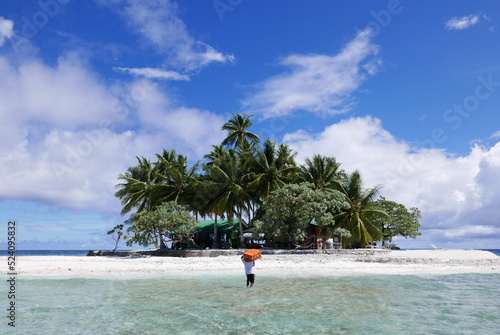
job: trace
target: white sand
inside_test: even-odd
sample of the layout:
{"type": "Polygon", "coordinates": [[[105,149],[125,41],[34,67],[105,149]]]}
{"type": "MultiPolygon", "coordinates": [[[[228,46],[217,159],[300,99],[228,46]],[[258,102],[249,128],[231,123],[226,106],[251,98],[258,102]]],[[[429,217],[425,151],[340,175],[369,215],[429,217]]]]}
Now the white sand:
{"type": "MultiPolygon", "coordinates": [[[[272,276],[338,276],[372,274],[443,274],[466,273],[491,273],[500,274],[500,257],[490,252],[474,250],[423,250],[389,251],[379,250],[372,255],[356,254],[339,255],[335,254],[267,255],[256,262],[256,274],[272,276]]],[[[174,257],[140,257],[136,258],[114,257],[38,256],[17,256],[17,276],[54,277],[93,277],[125,279],[139,276],[162,275],[198,275],[202,274],[217,275],[241,275],[245,272],[239,256],[199,257],[178,258],[174,257]]],[[[7,257],[0,257],[0,261],[5,265],[0,272],[3,276],[7,274],[7,257]]]]}

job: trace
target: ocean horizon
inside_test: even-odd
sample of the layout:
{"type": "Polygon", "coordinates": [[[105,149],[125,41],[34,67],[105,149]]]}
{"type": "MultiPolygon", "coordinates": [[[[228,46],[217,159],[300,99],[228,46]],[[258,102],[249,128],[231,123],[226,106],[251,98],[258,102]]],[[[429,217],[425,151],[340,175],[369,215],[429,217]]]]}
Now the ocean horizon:
{"type": "MultiPolygon", "coordinates": [[[[78,249],[74,250],[16,250],[16,256],[87,256],[88,252],[95,249],[78,249]]],[[[479,250],[488,251],[500,256],[500,249],[472,249],[475,250],[479,250]]],[[[0,250],[0,256],[7,256],[9,255],[7,250],[3,249],[4,250],[0,250]]],[[[419,250],[417,249],[405,249],[408,250],[419,250]]],[[[130,251],[128,250],[122,250],[125,251],[130,251]]],[[[116,251],[121,251],[120,249],[116,251]]]]}

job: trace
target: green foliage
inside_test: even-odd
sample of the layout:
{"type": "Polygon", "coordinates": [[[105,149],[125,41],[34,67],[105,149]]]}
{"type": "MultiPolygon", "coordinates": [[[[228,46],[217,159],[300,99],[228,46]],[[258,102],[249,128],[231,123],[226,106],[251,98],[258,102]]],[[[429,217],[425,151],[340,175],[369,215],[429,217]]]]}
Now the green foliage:
{"type": "Polygon", "coordinates": [[[252,124],[251,117],[253,116],[250,114],[236,114],[238,115],[233,114],[233,118],[231,119],[222,126],[222,130],[228,131],[228,136],[222,141],[222,146],[233,146],[236,148],[241,148],[249,145],[252,143],[258,142],[259,138],[256,134],[246,131],[252,124]]]}
{"type": "Polygon", "coordinates": [[[268,139],[264,142],[264,147],[260,150],[254,156],[249,159],[248,165],[253,177],[248,187],[261,199],[265,200],[270,196],[271,192],[293,181],[295,177],[295,173],[297,168],[294,159],[296,153],[286,145],[280,144],[277,148],[275,143],[268,139]]]}
{"type": "MultiPolygon", "coordinates": [[[[220,157],[216,158],[211,165],[205,165],[206,173],[206,183],[202,185],[206,189],[211,191],[206,203],[206,212],[213,213],[217,215],[225,213],[230,221],[236,216],[240,219],[239,224],[239,230],[243,231],[242,220],[242,215],[248,201],[247,183],[248,177],[248,173],[243,166],[244,162],[238,152],[231,149],[220,151],[220,157]]],[[[243,235],[240,235],[240,243],[243,243],[243,235]]]]}
{"type": "Polygon", "coordinates": [[[155,190],[160,201],[174,201],[188,204],[193,197],[194,189],[193,185],[197,182],[197,171],[199,167],[199,162],[195,163],[192,167],[189,167],[187,156],[177,154],[175,150],[163,150],[163,155],[156,155],[158,160],[155,166],[158,166],[157,177],[158,178],[155,190]]]}
{"type": "Polygon", "coordinates": [[[418,230],[420,227],[419,219],[421,219],[421,213],[419,209],[415,207],[413,207],[408,210],[404,205],[391,201],[387,200],[383,197],[379,197],[381,198],[375,202],[374,206],[388,214],[390,220],[379,218],[374,219],[374,224],[383,232],[383,241],[391,242],[393,237],[399,235],[408,238],[415,238],[421,234],[418,230]]]}
{"type": "Polygon", "coordinates": [[[117,225],[107,232],[107,234],[112,236],[113,240],[115,240],[115,246],[113,250],[114,253],[118,247],[119,241],[120,243],[121,237],[125,234],[123,233],[124,225],[122,224],[118,224],[120,225],[117,225]],[[116,236],[115,238],[115,234],[116,232],[116,236]]]}
{"type": "Polygon", "coordinates": [[[118,235],[116,236],[121,236],[123,235],[123,231],[124,225],[122,224],[118,224],[120,225],[117,225],[107,232],[108,235],[113,235],[115,233],[118,235]]]}
{"type": "Polygon", "coordinates": [[[191,236],[196,229],[196,220],[190,214],[185,207],[175,202],[171,201],[160,204],[155,210],[149,211],[144,211],[135,215],[132,226],[130,230],[133,235],[127,240],[127,246],[136,243],[146,246],[156,243],[158,239],[168,239],[174,242],[191,243],[191,236]]]}
{"type": "MultiPolygon", "coordinates": [[[[258,136],[247,129],[252,125],[251,115],[233,114],[232,118],[222,126],[222,130],[227,131],[227,137],[205,157],[206,161],[201,172],[201,163],[189,164],[187,158],[173,150],[164,150],[161,155],[156,155],[157,161],[153,162],[143,157],[137,157],[138,163],[119,176],[115,195],[123,204],[122,215],[135,211],[130,220],[132,224],[127,230],[127,245],[135,244],[163,246],[166,239],[181,240],[193,245],[189,237],[191,224],[176,226],[172,224],[172,218],[166,218],[167,213],[174,215],[178,210],[164,205],[166,200],[187,206],[182,210],[198,215],[216,217],[224,216],[228,219],[239,218],[241,225],[243,217],[251,222],[255,213],[260,213],[260,229],[269,235],[292,234],[298,237],[303,236],[308,223],[315,223],[323,236],[331,235],[334,231],[343,237],[344,244],[358,243],[362,246],[374,240],[390,241],[395,234],[413,238],[418,236],[420,213],[415,207],[408,210],[401,205],[383,200],[373,202],[381,187],[363,188],[361,175],[357,170],[350,175],[344,172],[334,157],[315,155],[299,167],[295,162],[295,152],[285,144],[277,144],[269,139],[260,144],[258,136]]],[[[110,234],[121,232],[116,226],[110,234]]],[[[215,224],[213,234],[217,234],[215,224]]]]}
{"type": "Polygon", "coordinates": [[[158,201],[156,196],[155,187],[157,183],[157,176],[158,166],[152,163],[147,159],[143,157],[142,158],[136,157],[138,161],[138,165],[129,168],[125,174],[121,174],[118,179],[122,182],[116,185],[118,190],[115,194],[121,201],[122,205],[124,206],[121,213],[123,215],[136,208],[138,213],[147,210],[152,210],[158,201]]]}
{"type": "Polygon", "coordinates": [[[336,228],[333,230],[333,234],[336,235],[338,235],[342,237],[343,238],[351,238],[352,236],[351,232],[346,229],[340,228],[336,228]]]}
{"type": "Polygon", "coordinates": [[[345,243],[358,243],[363,247],[373,241],[379,241],[383,239],[382,231],[374,224],[373,220],[377,218],[384,217],[390,219],[386,213],[373,207],[373,199],[378,193],[380,187],[374,187],[370,189],[364,189],[362,185],[362,178],[358,170],[349,175],[346,179],[342,186],[342,190],[349,205],[334,216],[335,224],[335,228],[343,228],[351,232],[352,238],[342,240],[345,243]]]}
{"type": "Polygon", "coordinates": [[[327,157],[319,155],[315,155],[312,160],[308,158],[305,162],[305,165],[300,166],[298,172],[298,178],[299,182],[306,182],[313,183],[317,189],[325,188],[336,189],[340,189],[339,184],[341,180],[342,171],[339,171],[340,163],[337,163],[335,157],[327,157]]]}
{"type": "Polygon", "coordinates": [[[307,183],[301,183],[299,184],[288,184],[274,191],[263,205],[259,217],[260,225],[258,230],[269,236],[279,236],[284,234],[288,234],[299,240],[305,238],[305,231],[309,224],[315,223],[325,235],[328,233],[333,234],[333,213],[349,205],[341,193],[335,190],[321,189],[316,189],[313,184],[307,183]]]}

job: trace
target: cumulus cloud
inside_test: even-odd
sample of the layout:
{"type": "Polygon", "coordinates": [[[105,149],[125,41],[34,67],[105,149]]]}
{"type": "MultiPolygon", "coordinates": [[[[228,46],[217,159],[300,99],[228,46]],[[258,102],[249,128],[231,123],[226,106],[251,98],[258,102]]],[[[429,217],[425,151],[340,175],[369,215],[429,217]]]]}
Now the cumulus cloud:
{"type": "Polygon", "coordinates": [[[474,25],[480,22],[480,16],[478,15],[465,15],[467,16],[458,17],[454,17],[445,22],[445,28],[449,30],[461,30],[469,28],[474,25]]]}
{"type": "MultiPolygon", "coordinates": [[[[145,92],[146,98],[136,99],[138,121],[143,131],[147,131],[149,135],[154,134],[160,135],[158,141],[166,143],[175,148],[182,148],[182,153],[193,159],[201,159],[203,155],[210,151],[212,144],[220,143],[225,135],[220,130],[225,121],[223,117],[215,114],[208,111],[179,105],[176,101],[164,93],[157,86],[153,86],[145,92]]],[[[144,83],[139,81],[131,85],[130,91],[138,91],[143,87],[147,87],[144,83]]]]}
{"type": "Polygon", "coordinates": [[[161,56],[166,57],[165,62],[168,66],[174,66],[189,71],[197,70],[206,66],[212,63],[225,63],[234,61],[234,56],[230,54],[223,54],[211,46],[203,42],[196,39],[190,35],[184,23],[179,17],[177,4],[168,0],[160,0],[140,1],[124,0],[125,6],[122,12],[126,18],[129,25],[135,32],[144,38],[144,42],[153,46],[161,56]]]}
{"type": "MultiPolygon", "coordinates": [[[[8,50],[0,56],[0,162],[0,201],[15,201],[37,212],[36,227],[45,227],[42,232],[36,232],[41,241],[23,241],[23,245],[33,248],[42,246],[69,245],[85,248],[91,245],[109,245],[109,237],[102,232],[123,220],[118,216],[122,206],[114,196],[118,175],[137,162],[136,155],[156,160],[155,155],[164,149],[174,149],[194,160],[201,159],[213,144],[220,143],[223,135],[220,129],[225,120],[209,111],[186,107],[175,99],[158,83],[147,79],[178,80],[189,80],[189,75],[163,69],[147,68],[116,68],[140,78],[123,81],[106,79],[90,67],[84,53],[66,52],[50,65],[36,56],[37,52],[18,52],[14,55],[8,50]],[[78,212],[79,218],[92,211],[102,217],[90,221],[96,224],[90,229],[88,223],[80,231],[73,212],[78,212]],[[40,206],[46,206],[60,214],[47,224],[40,224],[47,213],[40,212],[40,206]],[[66,209],[72,214],[70,219],[62,218],[60,213],[66,209]],[[94,239],[82,237],[90,230],[98,236],[94,239]],[[64,235],[65,240],[51,238],[56,234],[64,235]],[[72,239],[71,233],[84,239],[72,239]]],[[[214,62],[224,62],[229,60],[208,45],[196,50],[197,41],[191,40],[194,53],[202,51],[198,64],[193,57],[181,66],[185,71],[214,62]]],[[[0,19],[0,37],[2,42],[15,35],[11,21],[0,19]]],[[[179,41],[177,46],[171,46],[172,57],[182,60],[181,54],[174,51],[183,42],[179,41]]],[[[22,45],[30,45],[26,39],[22,45]]],[[[189,52],[189,48],[185,46],[184,52],[189,52]]],[[[25,209],[18,210],[25,214],[25,209]]]]}
{"type": "Polygon", "coordinates": [[[84,63],[72,54],[65,57],[61,57],[55,67],[48,66],[35,59],[31,59],[22,63],[18,66],[13,64],[9,59],[0,56],[0,77],[8,79],[0,81],[0,99],[3,103],[0,108],[4,117],[14,117],[19,122],[45,127],[64,127],[70,129],[97,124],[103,116],[110,113],[114,97],[109,88],[104,85],[100,77],[86,69],[84,63]]]}
{"type": "Polygon", "coordinates": [[[14,32],[13,29],[14,24],[12,20],[8,20],[0,16],[0,47],[4,44],[5,40],[6,40],[12,37],[14,32]]]}
{"type": "Polygon", "coordinates": [[[2,163],[0,167],[0,199],[21,199],[46,203],[73,210],[96,210],[106,213],[119,213],[120,205],[114,194],[118,175],[137,162],[134,156],[144,156],[152,159],[165,148],[174,149],[192,159],[201,159],[203,154],[209,151],[212,144],[220,142],[223,135],[219,130],[224,120],[210,112],[183,106],[166,94],[159,85],[143,79],[128,83],[107,83],[75,57],[69,55],[60,59],[56,65],[48,65],[37,59],[21,62],[13,62],[4,57],[0,57],[0,77],[7,79],[0,82],[0,157],[2,163]]]}
{"type": "MultiPolygon", "coordinates": [[[[416,206],[423,211],[422,228],[423,235],[418,242],[433,241],[447,246],[460,245],[474,245],[481,236],[488,235],[500,242],[500,224],[497,219],[500,215],[500,146],[500,142],[490,148],[474,146],[468,155],[457,157],[449,155],[439,149],[415,149],[408,144],[395,138],[383,128],[380,120],[369,117],[347,119],[327,127],[321,133],[313,134],[302,131],[285,135],[284,141],[300,153],[297,160],[301,161],[317,153],[336,157],[346,171],[351,172],[357,169],[362,172],[366,187],[383,184],[382,194],[387,198],[404,204],[408,207],[416,206]]],[[[420,247],[430,247],[426,244],[420,247]]]]}
{"type": "Polygon", "coordinates": [[[290,70],[256,85],[257,91],[244,99],[243,106],[247,109],[266,118],[287,115],[301,110],[318,114],[337,114],[345,112],[352,108],[354,102],[352,95],[368,77],[374,74],[380,65],[378,60],[372,57],[378,53],[378,46],[372,43],[372,32],[369,28],[357,33],[354,39],[349,42],[337,55],[291,55],[283,59],[279,64],[291,69],[290,70]]]}
{"type": "Polygon", "coordinates": [[[170,71],[154,68],[131,68],[115,67],[114,70],[116,71],[128,73],[135,76],[144,77],[148,79],[176,80],[177,81],[186,81],[190,80],[189,76],[180,74],[180,73],[174,71],[170,71]]]}

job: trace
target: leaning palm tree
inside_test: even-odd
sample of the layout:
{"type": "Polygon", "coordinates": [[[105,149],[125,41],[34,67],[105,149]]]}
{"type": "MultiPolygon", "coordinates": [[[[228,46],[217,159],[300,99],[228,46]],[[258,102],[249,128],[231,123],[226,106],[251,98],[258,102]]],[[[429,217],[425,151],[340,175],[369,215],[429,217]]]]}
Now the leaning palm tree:
{"type": "Polygon", "coordinates": [[[132,209],[137,208],[137,212],[152,210],[157,203],[157,196],[155,188],[157,182],[156,178],[157,166],[144,157],[136,157],[138,161],[138,165],[131,167],[129,167],[126,173],[120,175],[118,179],[123,181],[115,186],[118,190],[115,194],[121,201],[123,208],[120,215],[124,215],[132,210],[132,209]]]}
{"type": "Polygon", "coordinates": [[[227,137],[223,140],[222,145],[225,146],[232,146],[235,148],[240,148],[245,145],[253,143],[258,143],[259,139],[258,135],[246,130],[252,125],[251,117],[253,116],[250,114],[244,114],[246,115],[238,114],[232,114],[233,118],[231,119],[222,126],[222,130],[228,131],[227,137]]]}
{"type": "Polygon", "coordinates": [[[360,172],[356,170],[352,174],[348,176],[341,188],[349,205],[339,213],[333,216],[334,222],[333,228],[343,228],[349,231],[352,236],[344,242],[357,242],[362,246],[368,245],[372,241],[382,240],[383,236],[381,232],[372,221],[373,218],[383,216],[390,219],[388,215],[382,211],[374,209],[373,202],[381,187],[379,186],[364,190],[362,186],[362,180],[360,172]]]}
{"type": "Polygon", "coordinates": [[[317,189],[321,189],[325,188],[332,189],[339,189],[340,177],[339,168],[342,163],[338,163],[334,157],[327,157],[316,154],[311,161],[311,159],[306,159],[305,164],[299,167],[299,170],[297,176],[299,182],[306,182],[314,184],[317,189]]]}
{"type": "Polygon", "coordinates": [[[263,149],[259,151],[249,164],[253,176],[249,186],[251,190],[256,193],[263,202],[268,198],[272,191],[284,185],[293,181],[297,167],[294,160],[296,154],[286,145],[280,144],[277,149],[275,143],[268,139],[264,144],[263,149]]]}
{"type": "MultiPolygon", "coordinates": [[[[148,159],[136,157],[138,161],[138,165],[129,168],[125,174],[121,174],[118,179],[124,181],[115,186],[119,189],[115,194],[121,201],[123,208],[120,215],[124,215],[136,207],[136,213],[151,211],[160,203],[160,198],[158,195],[157,187],[158,181],[157,177],[158,165],[151,163],[148,159]]],[[[145,233],[157,236],[159,240],[155,247],[165,248],[165,244],[163,240],[162,236],[154,226],[153,230],[145,233]]]]}

